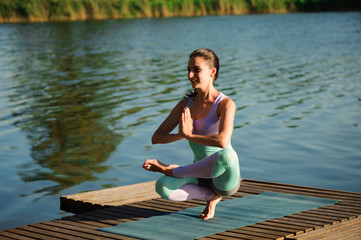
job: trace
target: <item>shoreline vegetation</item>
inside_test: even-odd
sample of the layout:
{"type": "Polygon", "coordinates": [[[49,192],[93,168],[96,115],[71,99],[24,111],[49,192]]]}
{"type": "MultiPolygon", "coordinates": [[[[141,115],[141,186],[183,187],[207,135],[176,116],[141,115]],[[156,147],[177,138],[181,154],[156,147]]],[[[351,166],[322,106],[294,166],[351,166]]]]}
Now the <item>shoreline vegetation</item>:
{"type": "Polygon", "coordinates": [[[211,15],[233,15],[250,14],[273,13],[304,12],[337,11],[361,11],[361,0],[0,0],[0,23],[37,22],[66,21],[77,21],[115,19],[152,18],[183,17],[189,17],[211,15]]]}

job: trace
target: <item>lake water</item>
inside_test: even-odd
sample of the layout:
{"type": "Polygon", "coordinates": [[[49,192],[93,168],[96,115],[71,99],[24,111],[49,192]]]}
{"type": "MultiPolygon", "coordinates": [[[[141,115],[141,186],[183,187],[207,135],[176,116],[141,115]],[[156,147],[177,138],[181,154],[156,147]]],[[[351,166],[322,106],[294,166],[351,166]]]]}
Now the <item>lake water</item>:
{"type": "Polygon", "coordinates": [[[231,97],[237,103],[237,110],[232,145],[239,155],[242,175],[246,178],[350,191],[361,192],[361,12],[356,12],[337,13],[224,16],[214,16],[191,18],[149,19],[49,23],[0,24],[0,228],[4,229],[70,215],[59,210],[59,196],[81,192],[154,180],[161,175],[144,171],[140,166],[146,158],[154,157],[169,163],[186,164],[192,162],[192,154],[185,141],[162,145],[151,145],[150,136],[190,86],[186,76],[188,54],[196,48],[207,47],[215,50],[221,61],[220,76],[216,83],[218,89],[231,97]]]}

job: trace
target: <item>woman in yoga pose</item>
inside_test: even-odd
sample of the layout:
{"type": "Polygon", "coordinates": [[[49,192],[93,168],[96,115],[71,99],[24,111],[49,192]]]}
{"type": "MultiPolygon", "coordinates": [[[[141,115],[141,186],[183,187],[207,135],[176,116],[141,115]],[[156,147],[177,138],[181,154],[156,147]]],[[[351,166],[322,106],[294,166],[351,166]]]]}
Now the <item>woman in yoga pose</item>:
{"type": "Polygon", "coordinates": [[[240,182],[240,175],[238,157],[230,142],[233,130],[236,105],[231,99],[215,89],[214,82],[217,78],[219,73],[219,63],[218,58],[212,50],[206,49],[197,49],[190,54],[188,65],[188,77],[194,90],[190,93],[176,105],[168,116],[155,132],[152,138],[152,144],[168,143],[184,139],[188,140],[195,157],[192,165],[180,166],[175,164],[167,165],[155,159],[147,159],[142,166],[146,170],[165,174],[156,183],[156,192],[164,198],[173,201],[184,201],[192,199],[204,199],[208,201],[206,207],[200,215],[201,219],[210,219],[214,217],[216,204],[225,196],[233,195],[238,189],[240,182]],[[173,134],[170,132],[178,126],[178,132],[173,134]]]}

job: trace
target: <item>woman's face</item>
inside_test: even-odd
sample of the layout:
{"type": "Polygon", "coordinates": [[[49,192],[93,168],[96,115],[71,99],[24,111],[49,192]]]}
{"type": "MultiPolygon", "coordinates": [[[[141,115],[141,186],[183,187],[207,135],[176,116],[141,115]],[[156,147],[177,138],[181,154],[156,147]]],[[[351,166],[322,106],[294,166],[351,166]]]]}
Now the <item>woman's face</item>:
{"type": "Polygon", "coordinates": [[[196,57],[194,58],[190,58],[188,64],[188,79],[189,79],[191,83],[193,88],[204,89],[210,86],[210,84],[213,84],[212,78],[217,70],[215,68],[211,68],[209,64],[206,60],[201,57],[196,57]]]}

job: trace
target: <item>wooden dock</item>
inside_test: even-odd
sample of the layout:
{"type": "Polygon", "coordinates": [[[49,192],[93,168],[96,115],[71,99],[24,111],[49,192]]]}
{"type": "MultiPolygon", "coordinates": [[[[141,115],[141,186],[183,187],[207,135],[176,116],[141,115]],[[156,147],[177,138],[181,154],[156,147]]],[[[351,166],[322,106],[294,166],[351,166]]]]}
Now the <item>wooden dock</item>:
{"type": "MultiPolygon", "coordinates": [[[[97,228],[113,226],[125,222],[135,221],[168,212],[180,211],[185,208],[201,206],[206,204],[201,200],[194,200],[183,202],[171,202],[160,198],[154,191],[154,181],[132,185],[60,197],[61,209],[75,213],[73,216],[69,216],[58,219],[0,231],[0,239],[72,239],[76,240],[85,239],[136,239],[130,237],[98,231],[97,228]]],[[[297,239],[301,240],[322,239],[348,240],[361,239],[361,193],[348,192],[276,183],[244,179],[237,193],[230,197],[225,198],[224,201],[234,198],[257,194],[266,191],[293,194],[339,200],[336,204],[293,214],[278,218],[265,221],[200,238],[201,240],[222,239],[255,239],[259,240],[272,239],[297,239]]]]}

